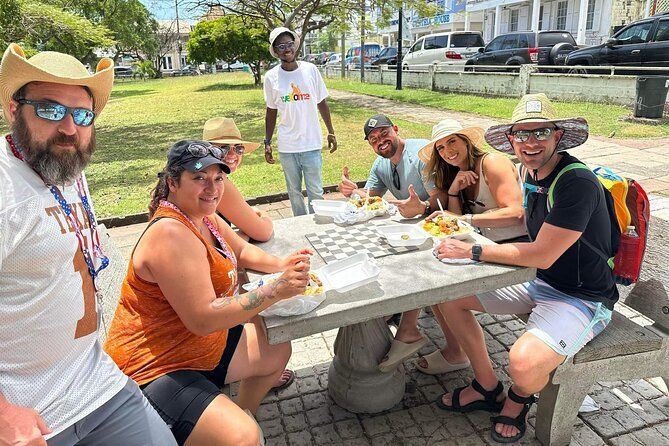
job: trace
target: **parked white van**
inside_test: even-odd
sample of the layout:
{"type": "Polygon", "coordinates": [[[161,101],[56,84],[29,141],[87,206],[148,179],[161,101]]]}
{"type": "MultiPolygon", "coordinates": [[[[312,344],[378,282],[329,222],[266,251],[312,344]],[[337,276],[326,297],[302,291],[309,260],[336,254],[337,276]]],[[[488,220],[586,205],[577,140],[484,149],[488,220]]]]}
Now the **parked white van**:
{"type": "Polygon", "coordinates": [[[408,53],[404,57],[402,62],[403,68],[427,69],[427,65],[444,63],[449,64],[464,64],[469,58],[478,53],[479,49],[484,47],[484,41],[481,33],[476,31],[454,31],[450,32],[437,33],[420,37],[410,48],[408,53]]]}

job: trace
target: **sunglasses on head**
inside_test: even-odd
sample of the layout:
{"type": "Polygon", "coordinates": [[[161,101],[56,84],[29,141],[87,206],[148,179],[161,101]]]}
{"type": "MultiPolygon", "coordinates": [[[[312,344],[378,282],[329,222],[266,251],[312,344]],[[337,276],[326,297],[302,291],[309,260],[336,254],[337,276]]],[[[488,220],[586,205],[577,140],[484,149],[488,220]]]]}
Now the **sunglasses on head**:
{"type": "Polygon", "coordinates": [[[220,148],[215,146],[211,144],[204,144],[199,142],[197,143],[191,143],[186,149],[190,155],[194,156],[199,158],[207,156],[209,154],[220,160],[224,157],[223,152],[220,148]]]}
{"type": "Polygon", "coordinates": [[[83,127],[87,127],[91,125],[96,117],[95,112],[89,109],[69,107],[63,105],[55,102],[43,101],[36,101],[24,99],[19,99],[17,102],[22,105],[29,105],[34,108],[36,116],[43,119],[55,122],[63,120],[68,114],[72,115],[75,125],[83,127]]]}
{"type": "Polygon", "coordinates": [[[280,51],[285,51],[294,47],[294,41],[289,41],[291,42],[282,43],[274,45],[274,47],[280,51]]]}
{"type": "Polygon", "coordinates": [[[515,142],[527,142],[532,134],[538,141],[544,141],[548,140],[557,129],[553,127],[545,127],[541,128],[532,130],[517,130],[509,132],[515,142]]]}
{"type": "Polygon", "coordinates": [[[237,144],[233,145],[229,144],[222,144],[218,146],[221,150],[223,154],[223,158],[227,156],[231,149],[232,150],[239,156],[240,156],[244,155],[245,151],[244,146],[241,144],[237,144]]]}

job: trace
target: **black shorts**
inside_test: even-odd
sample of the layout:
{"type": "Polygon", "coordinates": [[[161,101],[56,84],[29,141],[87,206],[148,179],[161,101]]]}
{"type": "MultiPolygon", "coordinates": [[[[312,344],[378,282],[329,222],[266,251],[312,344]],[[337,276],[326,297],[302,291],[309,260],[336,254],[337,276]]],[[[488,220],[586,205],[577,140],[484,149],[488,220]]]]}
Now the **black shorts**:
{"type": "Polygon", "coordinates": [[[243,331],[243,325],[238,325],[229,330],[226,345],[220,361],[216,368],[210,371],[181,370],[169,373],[141,386],[143,393],[171,430],[178,444],[183,445],[192,431],[200,417],[211,402],[221,393],[220,388],[224,386],[228,368],[240,339],[243,331]]]}

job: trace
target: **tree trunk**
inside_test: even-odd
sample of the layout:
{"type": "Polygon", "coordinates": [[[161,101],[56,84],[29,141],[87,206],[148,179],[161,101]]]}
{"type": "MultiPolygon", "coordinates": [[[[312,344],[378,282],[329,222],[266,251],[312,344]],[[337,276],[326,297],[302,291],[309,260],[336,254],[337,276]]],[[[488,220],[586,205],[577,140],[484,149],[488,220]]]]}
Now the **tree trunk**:
{"type": "Polygon", "coordinates": [[[366,6],[366,0],[362,0],[361,16],[360,35],[360,78],[361,82],[365,82],[365,65],[364,61],[365,57],[365,36],[366,6]]]}
{"type": "Polygon", "coordinates": [[[342,33],[341,38],[341,78],[344,79],[345,77],[345,73],[346,65],[345,56],[346,52],[345,47],[345,33],[342,33]]]}

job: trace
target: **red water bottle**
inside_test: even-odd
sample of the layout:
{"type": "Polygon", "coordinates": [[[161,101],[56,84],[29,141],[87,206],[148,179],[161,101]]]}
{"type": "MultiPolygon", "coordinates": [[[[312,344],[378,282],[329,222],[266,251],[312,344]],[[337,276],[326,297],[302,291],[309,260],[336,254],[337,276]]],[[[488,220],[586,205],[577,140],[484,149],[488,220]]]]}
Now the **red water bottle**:
{"type": "Polygon", "coordinates": [[[643,255],[643,252],[639,237],[634,226],[629,225],[624,234],[621,234],[619,245],[614,261],[614,272],[617,282],[624,285],[630,285],[638,280],[641,263],[643,255]]]}

